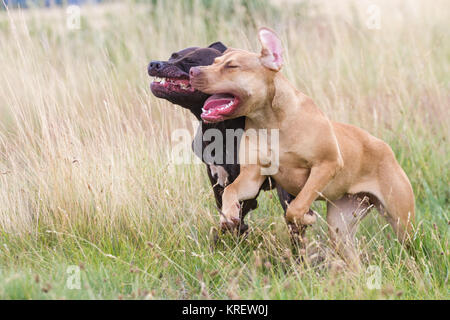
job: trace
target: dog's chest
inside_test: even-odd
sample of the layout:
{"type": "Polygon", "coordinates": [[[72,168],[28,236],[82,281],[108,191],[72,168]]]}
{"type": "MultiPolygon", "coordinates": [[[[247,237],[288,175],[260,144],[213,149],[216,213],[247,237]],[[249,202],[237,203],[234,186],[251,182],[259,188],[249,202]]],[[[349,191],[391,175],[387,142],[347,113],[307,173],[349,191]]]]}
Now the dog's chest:
{"type": "Polygon", "coordinates": [[[305,184],[309,176],[310,170],[306,168],[292,167],[287,167],[279,166],[277,173],[272,176],[277,183],[279,185],[288,192],[293,195],[297,195],[301,190],[305,184]]]}
{"type": "Polygon", "coordinates": [[[251,129],[246,131],[240,144],[239,157],[240,164],[258,164],[264,167],[276,165],[279,161],[279,152],[280,148],[279,141],[279,137],[277,132],[273,133],[267,130],[257,130],[251,129]]]}
{"type": "Polygon", "coordinates": [[[275,145],[274,140],[268,147],[258,149],[259,153],[259,161],[261,166],[275,166],[278,168],[271,173],[271,175],[280,186],[291,194],[297,195],[303,187],[309,177],[310,169],[310,165],[307,160],[304,159],[298,149],[298,145],[289,140],[283,139],[282,135],[275,145]]]}

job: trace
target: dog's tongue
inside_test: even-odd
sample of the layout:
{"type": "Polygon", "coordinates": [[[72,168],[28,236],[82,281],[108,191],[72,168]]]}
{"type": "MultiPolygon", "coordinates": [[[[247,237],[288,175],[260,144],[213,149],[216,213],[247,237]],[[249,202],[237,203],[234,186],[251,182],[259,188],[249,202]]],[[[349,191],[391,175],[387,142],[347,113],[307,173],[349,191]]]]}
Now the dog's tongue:
{"type": "Polygon", "coordinates": [[[209,97],[205,102],[203,108],[205,110],[213,109],[225,106],[226,105],[233,102],[234,98],[234,96],[230,94],[215,94],[209,97]]]}

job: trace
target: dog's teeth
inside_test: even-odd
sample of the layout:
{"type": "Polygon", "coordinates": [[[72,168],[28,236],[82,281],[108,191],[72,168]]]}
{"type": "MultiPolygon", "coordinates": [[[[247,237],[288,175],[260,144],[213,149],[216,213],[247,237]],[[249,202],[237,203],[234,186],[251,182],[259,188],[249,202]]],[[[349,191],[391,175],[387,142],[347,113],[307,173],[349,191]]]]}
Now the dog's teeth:
{"type": "Polygon", "coordinates": [[[184,90],[186,90],[190,89],[190,85],[183,82],[174,83],[177,85],[177,86],[184,90]]]}

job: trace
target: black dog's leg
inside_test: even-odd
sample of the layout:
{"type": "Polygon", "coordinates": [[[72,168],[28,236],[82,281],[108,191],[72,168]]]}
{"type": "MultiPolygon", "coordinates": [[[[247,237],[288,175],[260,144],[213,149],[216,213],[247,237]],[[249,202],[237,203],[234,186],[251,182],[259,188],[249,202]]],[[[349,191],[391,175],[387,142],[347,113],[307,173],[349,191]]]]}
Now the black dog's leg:
{"type": "Polygon", "coordinates": [[[277,193],[279,198],[279,200],[284,211],[284,214],[286,214],[286,211],[290,203],[294,198],[295,200],[295,196],[293,196],[287,192],[279,186],[276,186],[277,193]]]}
{"type": "MultiPolygon", "coordinates": [[[[304,225],[300,226],[290,223],[287,224],[289,232],[292,245],[295,251],[299,249],[305,249],[305,235],[307,226],[304,225]]],[[[290,203],[295,197],[290,194],[281,188],[282,187],[276,186],[277,192],[281,204],[284,211],[284,216],[286,213],[286,211],[290,203]]]]}
{"type": "Polygon", "coordinates": [[[224,187],[219,184],[216,177],[212,175],[211,170],[209,165],[207,165],[207,173],[210,180],[211,184],[213,188],[214,195],[217,207],[220,210],[222,206],[222,196],[224,189],[224,187]]]}
{"type": "Polygon", "coordinates": [[[257,200],[255,199],[249,199],[251,200],[247,200],[243,201],[243,203],[241,207],[240,221],[239,232],[240,234],[244,234],[248,229],[249,228],[247,224],[246,224],[244,220],[246,215],[252,210],[256,209],[257,207],[257,200]]]}

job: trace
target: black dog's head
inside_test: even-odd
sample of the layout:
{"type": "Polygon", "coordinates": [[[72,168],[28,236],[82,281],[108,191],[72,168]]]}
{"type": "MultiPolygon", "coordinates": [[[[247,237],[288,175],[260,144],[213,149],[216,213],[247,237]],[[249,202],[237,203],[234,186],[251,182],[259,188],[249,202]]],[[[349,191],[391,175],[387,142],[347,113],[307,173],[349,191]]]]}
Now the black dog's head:
{"type": "Polygon", "coordinates": [[[191,67],[208,65],[212,64],[215,58],[221,55],[227,48],[220,42],[215,42],[206,48],[192,47],[181,50],[172,54],[168,61],[151,61],[148,67],[148,74],[154,78],[150,86],[152,92],[156,97],[163,98],[173,103],[181,106],[190,110],[200,119],[201,109],[205,101],[210,96],[191,87],[189,80],[189,71],[191,67]]]}

